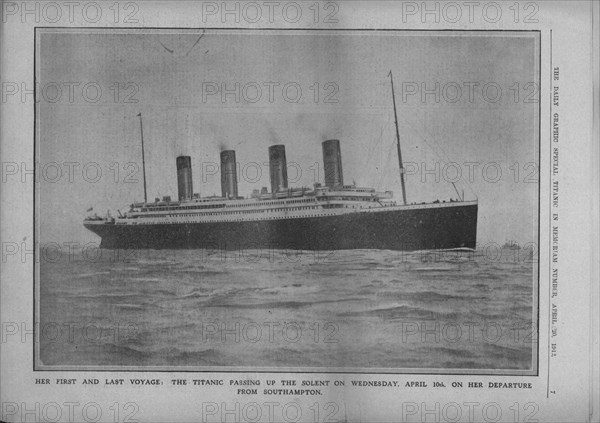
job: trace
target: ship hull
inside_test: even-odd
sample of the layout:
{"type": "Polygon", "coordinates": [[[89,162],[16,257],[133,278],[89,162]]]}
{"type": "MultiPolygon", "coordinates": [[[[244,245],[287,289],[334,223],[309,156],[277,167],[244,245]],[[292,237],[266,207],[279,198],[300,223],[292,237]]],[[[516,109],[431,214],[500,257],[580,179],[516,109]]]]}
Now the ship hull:
{"type": "Polygon", "coordinates": [[[120,225],[112,224],[84,224],[84,226],[101,237],[101,248],[114,249],[223,249],[227,250],[250,249],[333,250],[358,249],[380,249],[409,251],[420,250],[463,248],[475,248],[477,227],[477,203],[450,207],[414,209],[397,209],[372,213],[354,213],[331,216],[255,221],[120,225]]]}

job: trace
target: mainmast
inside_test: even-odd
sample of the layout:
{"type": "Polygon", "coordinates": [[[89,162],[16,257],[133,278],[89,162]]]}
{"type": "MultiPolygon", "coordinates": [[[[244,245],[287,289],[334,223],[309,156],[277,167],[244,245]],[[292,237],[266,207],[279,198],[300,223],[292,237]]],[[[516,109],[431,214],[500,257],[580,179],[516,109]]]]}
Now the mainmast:
{"type": "Polygon", "coordinates": [[[147,194],[146,183],[145,162],[144,144],[143,135],[142,115],[141,112],[137,115],[140,119],[140,131],[141,137],[142,157],[143,175],[144,197],[144,203],[147,203],[147,194]]]}
{"type": "Polygon", "coordinates": [[[393,81],[392,71],[390,69],[389,75],[391,80],[391,84],[393,104],[394,110],[395,124],[397,143],[397,148],[399,163],[399,168],[401,184],[403,201],[404,205],[407,205],[405,186],[405,182],[404,175],[405,171],[403,165],[400,143],[398,124],[397,114],[393,81]]]}

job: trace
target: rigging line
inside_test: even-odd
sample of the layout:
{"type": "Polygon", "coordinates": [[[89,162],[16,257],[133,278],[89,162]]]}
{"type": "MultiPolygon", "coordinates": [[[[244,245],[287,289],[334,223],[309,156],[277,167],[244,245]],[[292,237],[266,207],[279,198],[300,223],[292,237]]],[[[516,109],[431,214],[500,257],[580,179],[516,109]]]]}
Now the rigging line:
{"type": "MultiPolygon", "coordinates": [[[[380,129],[380,133],[378,137],[374,140],[371,141],[369,148],[369,154],[367,158],[367,165],[369,165],[374,152],[376,148],[380,145],[383,138],[384,131],[387,129],[391,121],[391,117],[389,115],[388,118],[386,122],[380,129]]],[[[377,117],[372,118],[375,120],[376,118],[377,117]]]]}
{"type": "MultiPolygon", "coordinates": [[[[446,157],[446,159],[443,158],[427,140],[420,132],[420,131],[414,128],[410,123],[405,120],[404,123],[412,129],[415,134],[430,148],[439,159],[447,163],[451,162],[450,158],[442,147],[437,143],[434,145],[441,150],[446,157]]],[[[464,178],[461,171],[460,179],[467,187],[476,198],[477,196],[474,191],[471,186],[464,178]]],[[[434,135],[431,137],[435,139],[434,135]]]]}
{"type": "MultiPolygon", "coordinates": [[[[420,131],[420,130],[417,129],[406,120],[403,122],[412,129],[415,134],[433,151],[440,160],[446,161],[439,153],[439,152],[435,150],[434,146],[427,142],[427,140],[420,131]]],[[[435,147],[439,147],[436,143],[435,147]]],[[[449,160],[449,157],[446,158],[449,160]]]]}
{"type": "Polygon", "coordinates": [[[160,39],[158,39],[158,43],[167,51],[172,54],[174,53],[174,50],[170,49],[164,45],[160,39]]]}
{"type": "Polygon", "coordinates": [[[458,190],[455,183],[453,182],[451,182],[453,187],[454,187],[454,189],[459,199],[462,201],[464,200],[464,196],[461,196],[461,195],[458,190]]]}
{"type": "Polygon", "coordinates": [[[382,184],[383,180],[386,175],[387,170],[389,166],[389,163],[392,157],[392,151],[396,145],[392,144],[391,144],[388,150],[387,155],[387,159],[382,169],[382,172],[379,180],[377,186],[376,184],[377,189],[381,189],[382,184]]]}
{"type": "MultiPolygon", "coordinates": [[[[386,172],[389,166],[390,161],[392,157],[392,152],[394,148],[395,147],[393,143],[389,145],[388,150],[386,155],[387,159],[383,165],[382,169],[381,170],[381,175],[378,182],[376,186],[377,186],[379,190],[381,187],[386,174],[386,172]]],[[[386,124],[386,128],[391,125],[391,116],[388,116],[388,120],[386,124]]],[[[380,142],[383,141],[383,130],[382,130],[380,138],[380,142]]],[[[383,145],[382,143],[382,149],[383,147],[384,143],[383,145]]]]}
{"type": "Polygon", "coordinates": [[[371,169],[371,161],[375,150],[380,146],[383,139],[383,135],[385,131],[389,125],[391,121],[391,119],[389,115],[387,121],[380,129],[380,132],[379,137],[371,141],[369,148],[369,152],[366,163],[367,167],[367,169],[371,169]]]}
{"type": "MultiPolygon", "coordinates": [[[[435,153],[438,158],[446,163],[450,163],[452,162],[449,157],[445,152],[443,148],[436,143],[436,147],[439,148],[446,157],[447,158],[444,158],[436,151],[435,150],[431,144],[427,142],[427,139],[421,135],[419,135],[425,143],[425,144],[429,146],[431,150],[435,153]]],[[[460,179],[462,183],[464,187],[465,185],[471,193],[476,197],[477,197],[476,193],[474,191],[471,186],[464,178],[461,170],[460,179]]],[[[454,182],[451,183],[454,185],[454,182]]],[[[455,189],[456,191],[456,186],[455,189]]],[[[460,194],[459,197],[460,199],[460,194]]]]}
{"type": "Polygon", "coordinates": [[[205,33],[205,29],[203,29],[202,33],[197,40],[189,50],[186,54],[187,57],[189,54],[200,41],[204,35],[205,33]]]}

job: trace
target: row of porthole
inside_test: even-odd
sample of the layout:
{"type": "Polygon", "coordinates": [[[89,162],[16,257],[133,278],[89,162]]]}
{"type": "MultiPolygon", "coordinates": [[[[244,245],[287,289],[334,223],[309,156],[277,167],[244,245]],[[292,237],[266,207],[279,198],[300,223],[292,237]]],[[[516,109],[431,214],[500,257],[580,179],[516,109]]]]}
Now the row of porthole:
{"type": "MultiPolygon", "coordinates": [[[[249,219],[252,220],[263,220],[286,219],[295,218],[312,217],[327,216],[327,214],[321,214],[319,215],[310,215],[288,216],[274,217],[270,217],[267,219],[263,219],[259,218],[255,219],[249,219]]],[[[196,221],[179,221],[177,222],[166,222],[169,223],[200,223],[196,221]]],[[[179,215],[169,215],[169,217],[174,218],[181,216],[179,215]]],[[[239,221],[237,220],[233,220],[227,219],[222,221],[232,222],[230,221],[239,221]]],[[[368,209],[362,208],[360,209],[363,210],[371,210],[373,209],[369,207],[368,209]]],[[[410,206],[409,206],[409,208],[415,208],[410,206]]],[[[379,208],[374,209],[378,211],[379,208]]],[[[345,208],[349,208],[347,205],[345,208]]],[[[217,214],[221,216],[221,213],[217,214]]],[[[208,216],[214,216],[212,214],[208,216]]],[[[351,208],[355,208],[354,206],[351,208]]],[[[163,222],[158,222],[161,223],[163,222]]]]}
{"type": "MultiPolygon", "coordinates": [[[[271,217],[264,219],[258,218],[254,219],[242,220],[235,220],[231,219],[217,220],[217,222],[242,222],[249,221],[272,220],[291,219],[300,218],[312,217],[333,216],[326,214],[317,214],[313,215],[309,215],[288,217],[283,216],[281,217],[271,217]]],[[[207,221],[176,221],[168,220],[170,221],[148,222],[143,223],[165,223],[169,224],[188,223],[204,223],[207,221]]],[[[132,222],[132,224],[137,224],[137,222],[132,222]]]]}

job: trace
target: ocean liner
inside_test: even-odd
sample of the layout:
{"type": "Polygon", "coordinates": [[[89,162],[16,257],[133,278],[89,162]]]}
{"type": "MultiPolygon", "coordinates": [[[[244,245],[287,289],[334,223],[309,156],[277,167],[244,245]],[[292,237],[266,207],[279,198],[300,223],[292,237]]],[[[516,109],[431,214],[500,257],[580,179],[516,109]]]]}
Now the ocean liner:
{"type": "Polygon", "coordinates": [[[142,117],[139,113],[142,151],[144,202],[132,204],[128,212],[115,217],[86,217],[83,226],[101,237],[101,248],[120,249],[261,249],[326,250],[359,249],[418,250],[476,248],[478,201],[465,201],[463,196],[447,201],[428,203],[407,203],[404,173],[392,76],[390,72],[402,196],[402,203],[395,202],[392,191],[379,192],[374,189],[344,184],[341,155],[340,140],[325,140],[322,145],[325,184],[316,183],[310,188],[294,188],[288,186],[285,145],[273,145],[269,147],[270,189],[255,190],[248,199],[238,195],[236,159],[235,150],[221,151],[221,197],[203,197],[193,192],[191,156],[176,157],[178,200],[172,200],[167,196],[152,202],[147,202],[142,117]]]}

